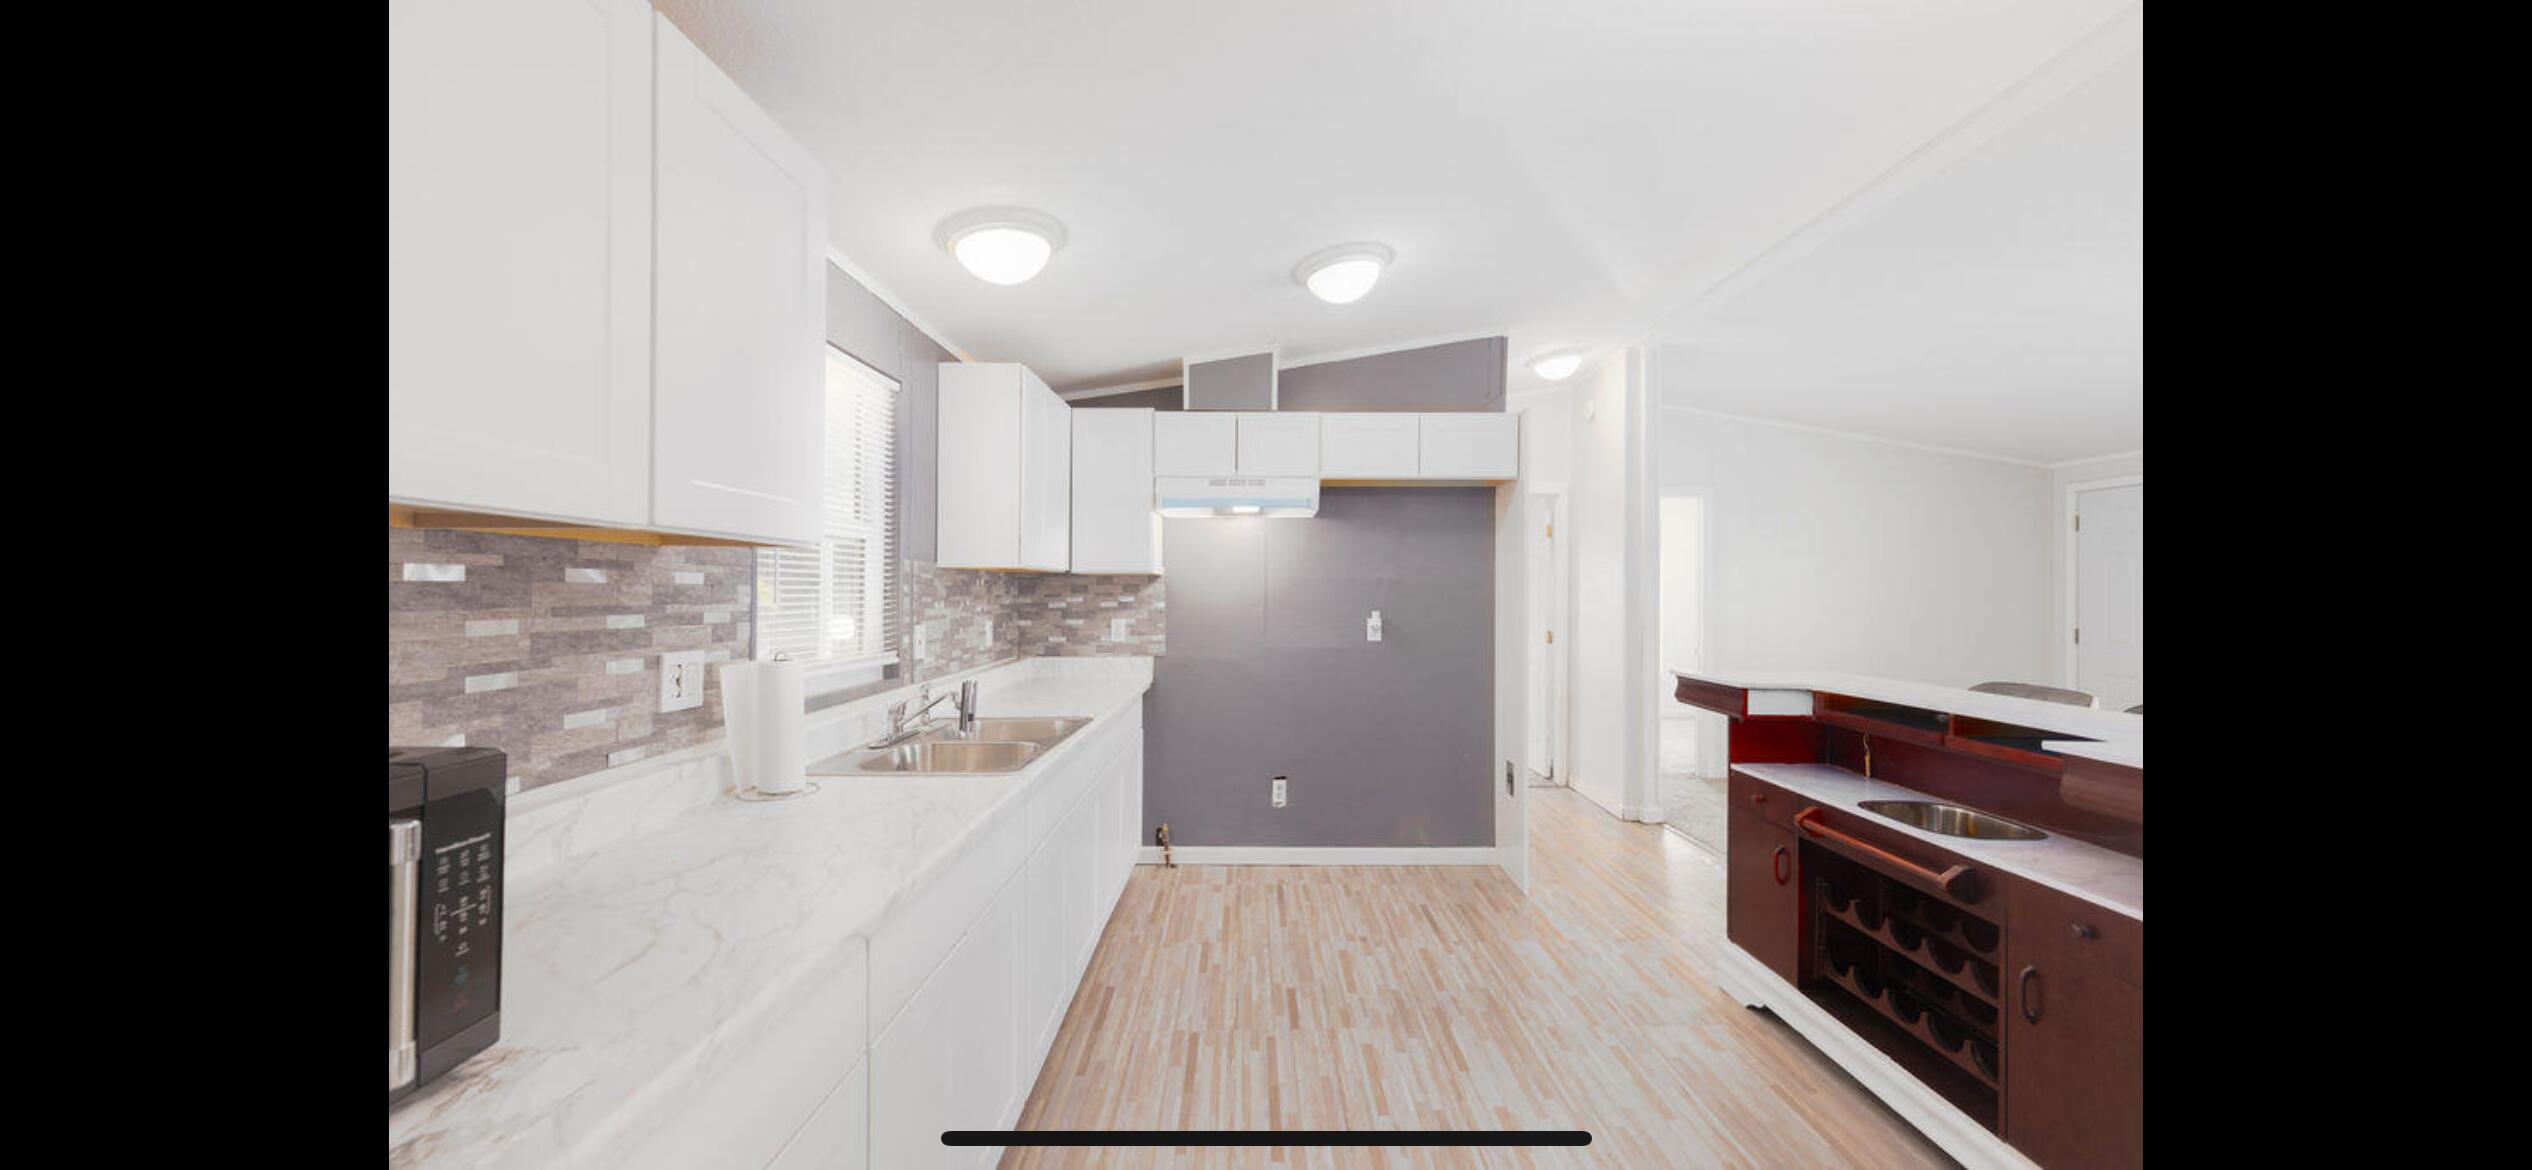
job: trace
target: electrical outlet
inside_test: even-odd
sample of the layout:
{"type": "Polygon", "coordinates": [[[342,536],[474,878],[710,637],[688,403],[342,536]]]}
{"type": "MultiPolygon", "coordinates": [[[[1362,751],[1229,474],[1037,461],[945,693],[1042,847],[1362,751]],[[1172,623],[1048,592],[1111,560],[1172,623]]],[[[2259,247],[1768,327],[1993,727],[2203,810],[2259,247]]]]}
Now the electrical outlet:
{"type": "Polygon", "coordinates": [[[1132,638],[1131,619],[1119,617],[1111,619],[1109,626],[1109,640],[1119,641],[1128,640],[1132,638]]]}
{"type": "Polygon", "coordinates": [[[929,623],[918,623],[914,628],[912,642],[912,657],[919,661],[928,659],[930,655],[930,644],[931,640],[929,623]]]}
{"type": "Polygon", "coordinates": [[[1280,809],[1286,807],[1287,801],[1287,777],[1279,775],[1272,778],[1271,793],[1272,807],[1280,809]]]}
{"type": "Polygon", "coordinates": [[[1366,641],[1376,643],[1383,640],[1383,625],[1381,611],[1373,610],[1366,622],[1366,641]]]}
{"type": "Polygon", "coordinates": [[[661,673],[659,711],[663,713],[696,708],[702,704],[705,679],[705,652],[700,650],[665,653],[660,658],[661,673]]]}

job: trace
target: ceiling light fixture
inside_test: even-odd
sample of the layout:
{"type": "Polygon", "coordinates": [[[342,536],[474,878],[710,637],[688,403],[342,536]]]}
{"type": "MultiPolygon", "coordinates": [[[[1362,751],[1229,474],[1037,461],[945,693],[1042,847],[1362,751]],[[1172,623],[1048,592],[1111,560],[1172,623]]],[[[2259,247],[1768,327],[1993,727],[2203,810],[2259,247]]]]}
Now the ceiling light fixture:
{"type": "Polygon", "coordinates": [[[1023,283],[1038,274],[1067,237],[1062,225],[1048,215],[1029,209],[1005,206],[973,209],[943,221],[936,234],[939,244],[973,275],[991,283],[1008,286],[1023,283]]]}
{"type": "Polygon", "coordinates": [[[1586,354],[1584,349],[1574,348],[1546,352],[1533,358],[1527,363],[1534,373],[1550,381],[1561,381],[1573,375],[1579,368],[1586,354]]]}
{"type": "Polygon", "coordinates": [[[1295,279],[1322,300],[1334,304],[1349,304],[1370,292],[1395,254],[1387,246],[1371,242],[1357,242],[1328,248],[1306,258],[1295,268],[1295,279]]]}

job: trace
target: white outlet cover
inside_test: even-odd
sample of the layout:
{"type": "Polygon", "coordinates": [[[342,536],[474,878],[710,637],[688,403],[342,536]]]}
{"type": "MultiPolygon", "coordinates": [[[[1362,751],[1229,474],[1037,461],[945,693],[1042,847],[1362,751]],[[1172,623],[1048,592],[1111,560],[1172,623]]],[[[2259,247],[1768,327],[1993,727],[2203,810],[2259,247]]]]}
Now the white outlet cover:
{"type": "Polygon", "coordinates": [[[1285,779],[1278,778],[1271,782],[1271,794],[1272,806],[1276,808],[1287,807],[1287,783],[1285,779]]]}
{"type": "Polygon", "coordinates": [[[705,652],[700,650],[665,653],[660,658],[660,694],[659,711],[663,713],[696,708],[702,706],[705,677],[705,652]]]}
{"type": "Polygon", "coordinates": [[[1109,639],[1118,641],[1127,640],[1133,636],[1131,630],[1131,619],[1119,617],[1111,619],[1109,630],[1109,639]]]}

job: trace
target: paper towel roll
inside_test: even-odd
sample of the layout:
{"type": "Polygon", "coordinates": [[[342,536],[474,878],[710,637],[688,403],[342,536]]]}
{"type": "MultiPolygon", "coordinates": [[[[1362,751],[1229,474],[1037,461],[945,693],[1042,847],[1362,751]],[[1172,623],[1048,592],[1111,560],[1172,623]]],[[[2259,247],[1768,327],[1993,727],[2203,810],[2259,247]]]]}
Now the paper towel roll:
{"type": "Polygon", "coordinates": [[[737,783],[742,791],[751,787],[770,796],[797,792],[806,784],[804,674],[800,663],[783,658],[771,661],[729,663],[722,668],[724,709],[737,783]]]}

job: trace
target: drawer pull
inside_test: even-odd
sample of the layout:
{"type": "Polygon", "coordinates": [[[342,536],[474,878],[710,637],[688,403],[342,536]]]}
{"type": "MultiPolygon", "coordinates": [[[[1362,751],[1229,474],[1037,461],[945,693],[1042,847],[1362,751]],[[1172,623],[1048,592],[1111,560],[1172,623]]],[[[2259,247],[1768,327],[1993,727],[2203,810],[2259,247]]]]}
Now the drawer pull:
{"type": "Polygon", "coordinates": [[[2094,939],[2097,935],[2097,931],[2092,926],[2082,923],[2073,923],[2070,928],[2075,939],[2084,940],[2094,939]]]}
{"type": "Polygon", "coordinates": [[[2035,1024],[2040,1021],[2041,1014],[2037,995],[2033,992],[2038,974],[2036,966],[2026,966],[2020,974],[2018,984],[2018,995],[2021,1013],[2026,1021],[2035,1024]]]}
{"type": "Polygon", "coordinates": [[[1791,855],[1786,847],[1778,846],[1774,851],[1771,863],[1775,882],[1780,885],[1788,884],[1791,877],[1791,855]]]}
{"type": "Polygon", "coordinates": [[[1976,873],[1972,866],[1958,863],[1940,872],[1820,823],[1816,819],[1823,811],[1820,806],[1811,805],[1798,812],[1793,819],[1795,826],[1808,835],[1829,839],[1883,861],[1909,874],[1934,885],[1951,897],[1968,900],[1963,892],[1976,873]]]}

